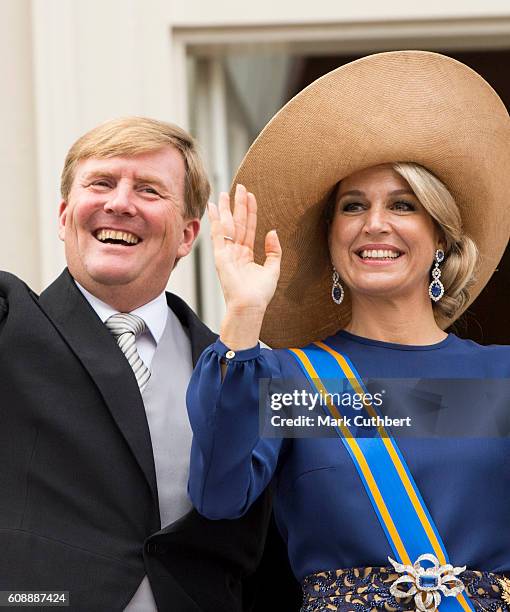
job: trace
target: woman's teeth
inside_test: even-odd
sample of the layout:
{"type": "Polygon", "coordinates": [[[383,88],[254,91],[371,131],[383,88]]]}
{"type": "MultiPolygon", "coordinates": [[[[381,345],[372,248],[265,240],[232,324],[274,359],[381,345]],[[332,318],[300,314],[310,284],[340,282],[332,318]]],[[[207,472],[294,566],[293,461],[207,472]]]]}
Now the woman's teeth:
{"type": "Polygon", "coordinates": [[[378,249],[380,250],[364,250],[359,253],[359,256],[363,259],[384,259],[388,258],[393,259],[398,258],[402,253],[391,250],[384,250],[378,249]]]}

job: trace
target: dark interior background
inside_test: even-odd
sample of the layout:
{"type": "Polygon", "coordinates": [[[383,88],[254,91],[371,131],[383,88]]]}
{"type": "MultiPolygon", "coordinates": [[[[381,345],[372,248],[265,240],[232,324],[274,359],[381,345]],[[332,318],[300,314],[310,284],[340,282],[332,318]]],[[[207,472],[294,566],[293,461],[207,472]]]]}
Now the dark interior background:
{"type": "MultiPolygon", "coordinates": [[[[510,326],[508,322],[510,311],[510,248],[508,245],[497,271],[480,295],[463,316],[449,330],[464,338],[470,338],[481,344],[510,344],[510,326]]],[[[477,71],[497,92],[509,110],[510,108],[510,50],[471,51],[451,52],[445,49],[440,52],[462,62],[477,71]]],[[[321,76],[342,65],[363,57],[364,55],[352,56],[323,56],[298,58],[294,63],[288,83],[288,96],[289,100],[302,89],[321,76]]]]}

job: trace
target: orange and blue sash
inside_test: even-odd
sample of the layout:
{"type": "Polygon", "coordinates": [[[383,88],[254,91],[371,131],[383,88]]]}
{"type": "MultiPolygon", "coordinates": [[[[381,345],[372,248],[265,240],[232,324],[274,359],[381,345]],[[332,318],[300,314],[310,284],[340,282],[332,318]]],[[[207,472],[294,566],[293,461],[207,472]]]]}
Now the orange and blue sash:
{"type": "MultiPolygon", "coordinates": [[[[398,561],[405,565],[412,565],[419,556],[427,553],[435,555],[441,565],[450,563],[445,546],[397,444],[384,427],[377,427],[372,437],[355,437],[349,428],[341,424],[342,408],[328,401],[326,411],[340,424],[335,428],[353,461],[395,556],[398,561]]],[[[314,390],[326,398],[338,392],[338,381],[346,382],[354,392],[364,396],[367,392],[357,371],[349,359],[324,342],[315,342],[302,349],[288,349],[300,366],[314,390]]],[[[475,609],[469,598],[463,591],[456,597],[444,597],[439,607],[442,612],[467,612],[475,609]]],[[[358,414],[368,417],[377,417],[378,413],[371,404],[365,404],[358,414]]]]}

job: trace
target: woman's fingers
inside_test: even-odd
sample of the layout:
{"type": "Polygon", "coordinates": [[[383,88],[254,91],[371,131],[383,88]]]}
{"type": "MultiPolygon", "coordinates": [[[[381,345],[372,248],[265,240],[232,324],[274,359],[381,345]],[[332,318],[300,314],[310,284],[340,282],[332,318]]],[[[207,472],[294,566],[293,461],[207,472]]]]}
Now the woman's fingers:
{"type": "Polygon", "coordinates": [[[209,221],[211,225],[216,221],[219,220],[219,215],[217,207],[212,201],[209,201],[207,207],[207,212],[209,221]]]}
{"type": "MultiPolygon", "coordinates": [[[[227,243],[241,245],[247,247],[253,254],[257,225],[257,203],[254,194],[247,191],[243,185],[237,184],[235,192],[235,200],[234,213],[231,212],[229,194],[225,192],[220,193],[218,207],[209,202],[208,212],[211,228],[211,234],[215,250],[222,250],[227,243]],[[231,237],[232,241],[225,237],[231,237]]],[[[281,249],[275,230],[266,236],[266,256],[273,260],[272,267],[275,263],[275,257],[278,264],[281,257],[281,249]]]]}
{"type": "Polygon", "coordinates": [[[279,276],[282,250],[275,229],[268,233],[265,238],[265,250],[266,258],[263,266],[256,264],[253,260],[253,249],[257,220],[257,205],[254,195],[247,192],[242,186],[238,188],[236,201],[237,211],[232,215],[230,210],[228,194],[222,193],[219,200],[219,206],[209,202],[208,210],[215,257],[216,267],[227,305],[240,305],[244,308],[265,308],[273,296],[279,276]],[[244,243],[233,244],[226,237],[244,229],[244,243]],[[239,210],[239,205],[246,210],[239,210]],[[236,229],[234,217],[238,224],[236,229]]]}
{"type": "Polygon", "coordinates": [[[235,229],[235,239],[239,244],[243,244],[245,239],[247,218],[247,190],[243,185],[237,184],[236,186],[234,200],[235,203],[234,208],[233,218],[235,229]]]}
{"type": "Polygon", "coordinates": [[[231,211],[230,206],[230,201],[229,194],[225,192],[221,192],[219,198],[218,209],[219,213],[219,217],[223,231],[223,235],[232,238],[235,242],[236,238],[236,234],[234,222],[231,211]]]}
{"type": "Polygon", "coordinates": [[[272,230],[265,236],[265,249],[266,259],[264,263],[264,268],[269,269],[278,276],[279,276],[282,251],[278,236],[276,230],[272,230]]]}
{"type": "Polygon", "coordinates": [[[253,251],[256,232],[257,222],[257,204],[256,199],[253,193],[249,192],[247,194],[247,208],[246,231],[244,239],[244,244],[253,251]]]}
{"type": "Polygon", "coordinates": [[[223,228],[220,220],[218,208],[213,202],[209,202],[207,208],[210,225],[210,232],[214,250],[218,251],[224,248],[224,242],[225,244],[223,228]]]}

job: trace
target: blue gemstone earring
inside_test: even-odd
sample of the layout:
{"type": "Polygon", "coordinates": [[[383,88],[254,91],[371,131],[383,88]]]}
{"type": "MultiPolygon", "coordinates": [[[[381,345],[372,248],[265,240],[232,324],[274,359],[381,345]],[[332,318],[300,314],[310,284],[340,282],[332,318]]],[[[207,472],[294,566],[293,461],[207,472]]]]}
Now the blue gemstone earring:
{"type": "Polygon", "coordinates": [[[344,298],[344,290],[340,282],[339,275],[335,268],[333,266],[333,277],[332,275],[333,283],[331,293],[332,300],[338,305],[341,304],[344,298]]]}
{"type": "Polygon", "coordinates": [[[441,281],[439,280],[441,276],[441,271],[439,268],[439,264],[443,262],[445,255],[443,249],[437,249],[435,255],[435,264],[432,273],[433,280],[431,282],[429,286],[429,295],[431,299],[435,302],[439,301],[443,297],[444,293],[444,287],[441,281]]]}

